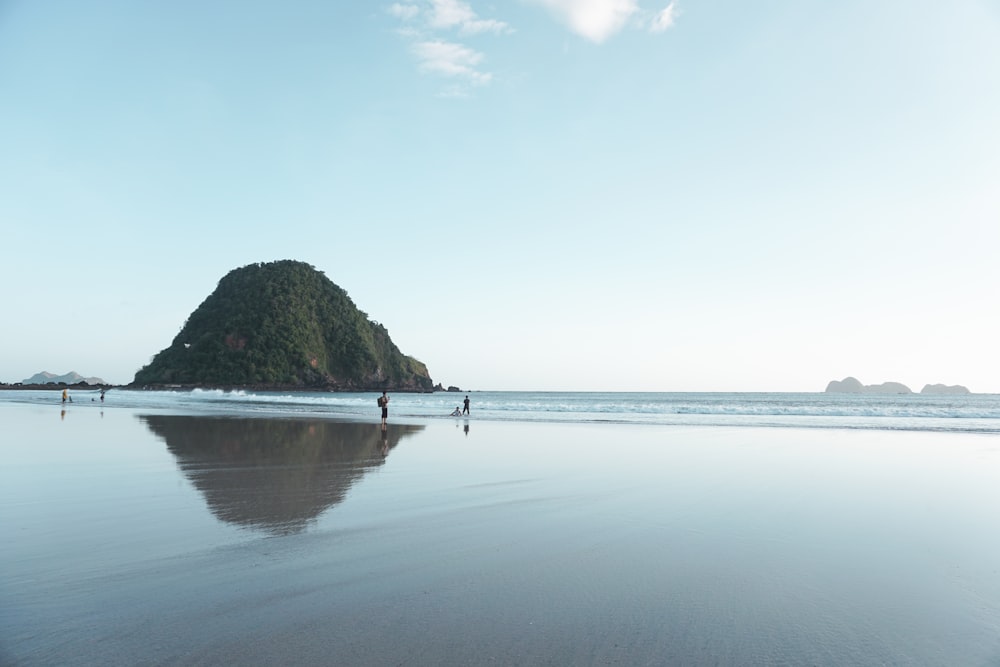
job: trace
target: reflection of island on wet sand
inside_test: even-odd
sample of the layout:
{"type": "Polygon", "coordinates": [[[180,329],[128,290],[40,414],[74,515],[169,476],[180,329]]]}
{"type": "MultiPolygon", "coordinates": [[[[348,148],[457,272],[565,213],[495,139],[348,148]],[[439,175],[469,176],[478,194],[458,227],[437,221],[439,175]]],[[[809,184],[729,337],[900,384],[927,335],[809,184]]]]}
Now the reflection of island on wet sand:
{"type": "Polygon", "coordinates": [[[204,496],[212,513],[221,520],[277,534],[297,533],[331,506],[343,500],[350,487],[369,470],[382,465],[388,452],[404,437],[420,430],[423,426],[390,425],[385,432],[370,424],[348,423],[319,420],[261,419],[169,415],[145,415],[138,418],[156,435],[163,438],[185,475],[204,496]]]}

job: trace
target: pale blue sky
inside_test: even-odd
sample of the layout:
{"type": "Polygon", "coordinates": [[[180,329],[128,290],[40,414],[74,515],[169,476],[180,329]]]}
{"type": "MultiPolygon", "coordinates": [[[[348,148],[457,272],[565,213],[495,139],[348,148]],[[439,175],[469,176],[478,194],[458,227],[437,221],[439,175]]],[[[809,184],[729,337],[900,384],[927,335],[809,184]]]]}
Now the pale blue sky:
{"type": "Polygon", "coordinates": [[[163,347],[229,270],[255,262],[292,258],[310,263],[343,288],[370,317],[385,324],[400,349],[426,362],[435,381],[473,389],[725,391],[821,391],[829,380],[854,375],[864,382],[961,383],[978,392],[1000,392],[1000,260],[1000,2],[981,0],[782,1],[751,3],[728,0],[522,0],[506,2],[44,2],[0,2],[0,205],[3,325],[0,329],[0,381],[16,382],[42,370],[81,373],[124,384],[163,347]]]}

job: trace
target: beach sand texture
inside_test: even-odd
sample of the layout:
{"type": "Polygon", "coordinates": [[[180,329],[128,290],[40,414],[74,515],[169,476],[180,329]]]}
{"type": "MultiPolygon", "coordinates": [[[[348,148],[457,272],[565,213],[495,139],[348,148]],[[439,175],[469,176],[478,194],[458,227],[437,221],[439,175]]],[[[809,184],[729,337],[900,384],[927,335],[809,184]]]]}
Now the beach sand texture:
{"type": "Polygon", "coordinates": [[[129,409],[69,411],[50,406],[0,404],[5,435],[0,454],[0,664],[9,665],[808,665],[1000,665],[1000,441],[994,435],[896,431],[445,421],[413,425],[341,422],[309,418],[252,418],[151,414],[129,409]]]}

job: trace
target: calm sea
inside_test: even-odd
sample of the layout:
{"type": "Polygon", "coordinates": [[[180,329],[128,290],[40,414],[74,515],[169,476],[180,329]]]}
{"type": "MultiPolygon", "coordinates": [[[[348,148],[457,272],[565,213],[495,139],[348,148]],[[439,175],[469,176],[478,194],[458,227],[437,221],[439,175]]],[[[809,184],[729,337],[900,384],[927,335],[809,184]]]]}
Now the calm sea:
{"type": "MultiPolygon", "coordinates": [[[[440,393],[426,394],[392,393],[389,418],[398,422],[420,423],[429,420],[444,419],[469,396],[471,403],[470,419],[496,421],[582,423],[619,423],[673,425],[740,426],[974,432],[1000,433],[1000,394],[944,395],[865,395],[814,393],[685,393],[496,392],[440,393]]],[[[126,407],[143,410],[204,414],[326,417],[357,421],[378,420],[380,415],[375,393],[263,392],[205,390],[183,391],[109,391],[102,405],[96,391],[71,391],[73,409],[126,407]]],[[[0,391],[0,401],[59,404],[59,393],[48,391],[0,391]]]]}
{"type": "Polygon", "coordinates": [[[471,416],[449,417],[466,393],[393,394],[384,431],[375,394],[112,391],[101,402],[98,392],[70,390],[73,402],[62,405],[59,391],[0,391],[0,665],[435,665],[730,665],[1000,665],[1000,395],[919,395],[470,392],[471,416]]]}

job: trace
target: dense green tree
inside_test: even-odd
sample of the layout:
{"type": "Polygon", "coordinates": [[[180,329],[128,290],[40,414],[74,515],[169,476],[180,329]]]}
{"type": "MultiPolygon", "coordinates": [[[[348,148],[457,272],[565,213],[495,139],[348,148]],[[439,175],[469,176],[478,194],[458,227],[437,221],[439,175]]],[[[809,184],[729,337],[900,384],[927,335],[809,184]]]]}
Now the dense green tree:
{"type": "Polygon", "coordinates": [[[234,270],[221,279],[216,289],[190,316],[170,346],[160,352],[135,375],[134,385],[269,386],[355,390],[380,389],[431,391],[433,384],[424,364],[399,352],[383,326],[370,320],[355,305],[346,292],[309,264],[290,260],[253,264],[234,270]]]}

